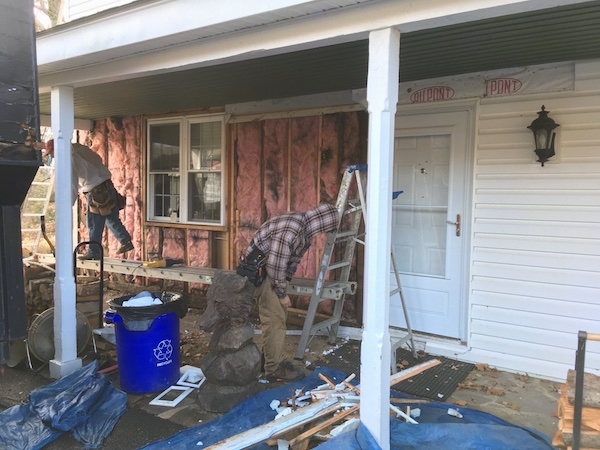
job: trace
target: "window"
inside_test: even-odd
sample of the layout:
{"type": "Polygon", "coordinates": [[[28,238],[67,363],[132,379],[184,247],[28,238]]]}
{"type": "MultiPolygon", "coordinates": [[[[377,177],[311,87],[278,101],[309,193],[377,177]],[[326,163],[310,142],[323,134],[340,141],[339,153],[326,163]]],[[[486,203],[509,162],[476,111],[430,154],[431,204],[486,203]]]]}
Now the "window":
{"type": "Polygon", "coordinates": [[[155,221],[202,224],[211,225],[224,225],[224,182],[222,169],[224,161],[224,121],[222,116],[204,116],[200,117],[184,117],[169,119],[148,121],[148,220],[155,221]]]}

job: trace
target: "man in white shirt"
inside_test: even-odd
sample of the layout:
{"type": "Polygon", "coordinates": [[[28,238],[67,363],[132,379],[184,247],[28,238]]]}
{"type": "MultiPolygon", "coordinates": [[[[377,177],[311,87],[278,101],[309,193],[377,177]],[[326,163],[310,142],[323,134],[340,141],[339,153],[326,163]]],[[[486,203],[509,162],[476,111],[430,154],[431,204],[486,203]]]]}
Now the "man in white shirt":
{"type": "MultiPolygon", "coordinates": [[[[121,245],[116,254],[121,254],[131,251],[134,247],[131,241],[131,237],[119,217],[119,208],[117,202],[117,193],[111,181],[111,173],[103,163],[99,155],[92,151],[89,147],[75,143],[72,147],[72,201],[75,201],[78,190],[87,196],[87,224],[90,244],[87,253],[79,257],[79,259],[96,260],[100,258],[100,250],[94,242],[101,244],[105,224],[121,245]]],[[[54,157],[54,140],[48,140],[45,145],[45,154],[54,157]]]]}

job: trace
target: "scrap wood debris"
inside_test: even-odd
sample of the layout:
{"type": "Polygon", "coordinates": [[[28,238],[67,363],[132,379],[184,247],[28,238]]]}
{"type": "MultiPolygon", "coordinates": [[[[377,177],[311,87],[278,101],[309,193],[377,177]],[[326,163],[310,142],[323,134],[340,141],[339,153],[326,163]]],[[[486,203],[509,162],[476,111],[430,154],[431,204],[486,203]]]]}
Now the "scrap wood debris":
{"type": "MultiPolygon", "coordinates": [[[[355,429],[359,425],[360,385],[351,384],[356,374],[352,374],[340,383],[336,383],[322,374],[318,375],[325,383],[307,392],[297,389],[291,393],[290,398],[283,400],[273,400],[269,406],[275,411],[275,417],[272,421],[258,427],[253,428],[208,447],[211,450],[241,450],[262,442],[272,446],[294,450],[307,450],[311,439],[327,440],[337,435],[355,429]]],[[[418,424],[417,419],[421,410],[406,405],[406,410],[401,409],[407,404],[415,404],[428,402],[428,400],[416,399],[398,399],[390,398],[389,410],[393,417],[401,417],[408,423],[418,424]]],[[[440,364],[440,360],[433,359],[392,375],[390,379],[390,387],[404,380],[440,364]]],[[[449,410],[449,414],[460,416],[457,410],[449,410]]]]}

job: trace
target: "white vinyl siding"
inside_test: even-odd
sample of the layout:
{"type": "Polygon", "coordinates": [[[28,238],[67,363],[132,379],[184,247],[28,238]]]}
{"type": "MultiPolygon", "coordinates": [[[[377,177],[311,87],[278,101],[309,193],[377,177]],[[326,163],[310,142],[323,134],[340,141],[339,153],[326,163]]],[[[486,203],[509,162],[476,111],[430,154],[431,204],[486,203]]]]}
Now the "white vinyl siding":
{"type": "MultiPolygon", "coordinates": [[[[490,363],[521,373],[564,379],[568,370],[574,367],[578,331],[600,332],[600,92],[576,92],[491,99],[482,99],[478,112],[478,128],[474,172],[473,211],[470,300],[469,359],[489,358],[490,363]],[[532,132],[526,128],[535,118],[543,104],[560,126],[557,130],[556,153],[542,168],[535,160],[532,132]]],[[[589,342],[586,354],[586,370],[600,370],[600,344],[589,342]]]]}
{"type": "Polygon", "coordinates": [[[131,3],[136,0],[62,0],[67,3],[65,10],[67,12],[66,17],[66,21],[69,21],[92,15],[105,10],[131,3]]]}

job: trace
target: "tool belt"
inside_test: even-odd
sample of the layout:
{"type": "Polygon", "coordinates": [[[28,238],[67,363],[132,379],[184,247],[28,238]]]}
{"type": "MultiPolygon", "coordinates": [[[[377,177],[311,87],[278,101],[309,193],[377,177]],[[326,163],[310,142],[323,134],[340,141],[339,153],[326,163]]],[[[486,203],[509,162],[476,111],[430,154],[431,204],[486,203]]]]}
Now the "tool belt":
{"type": "Polygon", "coordinates": [[[260,286],[266,277],[266,257],[262,251],[252,243],[250,244],[251,250],[246,256],[242,255],[238,266],[237,267],[236,272],[238,275],[247,277],[249,281],[257,287],[260,286]]]}
{"type": "Polygon", "coordinates": [[[106,216],[110,214],[116,205],[112,195],[111,194],[111,188],[114,189],[114,188],[110,179],[93,188],[88,194],[89,202],[89,208],[90,212],[104,216],[106,216]]]}

